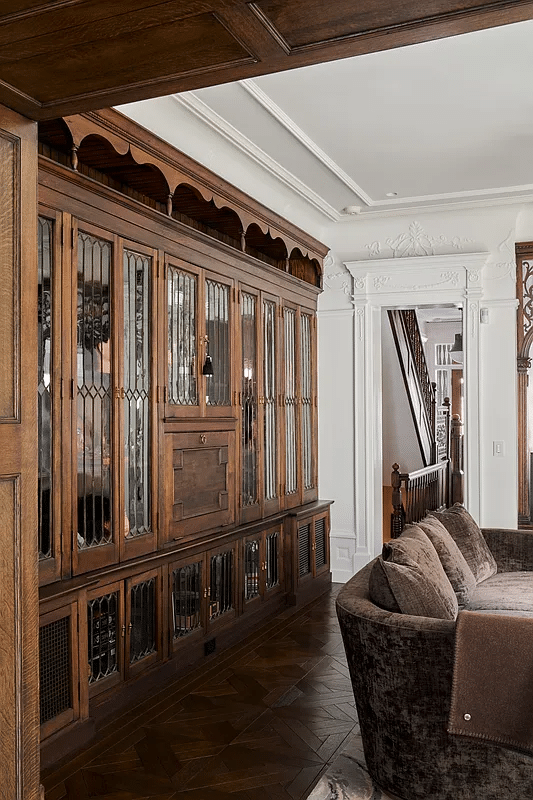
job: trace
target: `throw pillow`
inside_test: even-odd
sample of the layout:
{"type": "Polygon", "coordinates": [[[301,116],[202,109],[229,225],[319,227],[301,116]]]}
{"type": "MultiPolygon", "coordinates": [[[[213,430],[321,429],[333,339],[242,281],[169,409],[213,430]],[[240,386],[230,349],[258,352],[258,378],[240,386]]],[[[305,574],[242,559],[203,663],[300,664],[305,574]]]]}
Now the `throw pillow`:
{"type": "Polygon", "coordinates": [[[431,512],[428,516],[437,518],[446,528],[460,549],[478,584],[479,583],[497,572],[497,564],[483,536],[479,527],[473,518],[461,504],[457,504],[441,512],[431,512]]]}
{"type": "Polygon", "coordinates": [[[426,517],[416,524],[421,528],[428,537],[435,548],[445,572],[456,594],[460,606],[465,606],[470,599],[477,585],[474,575],[457,544],[439,519],[435,517],[426,517]]]}
{"type": "Polygon", "coordinates": [[[401,613],[401,609],[396,601],[389,585],[388,579],[383,566],[383,560],[381,556],[376,558],[369,576],[369,592],[372,602],[381,608],[390,612],[401,613]]]}
{"type": "Polygon", "coordinates": [[[392,594],[402,613],[411,615],[453,620],[457,617],[458,609],[457,597],[445,573],[436,551],[426,535],[420,528],[410,525],[404,531],[400,537],[384,545],[381,564],[392,594]]]}

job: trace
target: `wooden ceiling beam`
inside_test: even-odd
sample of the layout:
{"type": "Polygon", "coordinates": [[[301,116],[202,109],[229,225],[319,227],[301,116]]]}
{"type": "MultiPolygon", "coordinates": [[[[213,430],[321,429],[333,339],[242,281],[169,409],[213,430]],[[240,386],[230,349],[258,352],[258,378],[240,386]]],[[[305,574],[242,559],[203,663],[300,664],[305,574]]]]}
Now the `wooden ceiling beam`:
{"type": "Polygon", "coordinates": [[[0,102],[31,118],[43,120],[290,69],[516,22],[533,17],[533,0],[430,0],[410,2],[403,0],[362,0],[358,5],[349,0],[291,0],[291,4],[280,0],[205,0],[201,2],[162,0],[8,0],[0,12],[0,102]]]}

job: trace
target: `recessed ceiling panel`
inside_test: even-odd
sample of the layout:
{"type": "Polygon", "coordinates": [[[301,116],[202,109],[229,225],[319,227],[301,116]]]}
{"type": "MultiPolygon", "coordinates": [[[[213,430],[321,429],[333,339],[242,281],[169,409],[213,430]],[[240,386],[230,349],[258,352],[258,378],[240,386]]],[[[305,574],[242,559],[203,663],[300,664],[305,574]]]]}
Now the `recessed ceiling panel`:
{"type": "Polygon", "coordinates": [[[423,5],[407,0],[395,0],[385,3],[380,0],[361,0],[355,4],[352,0],[338,0],[335,4],[335,14],[331,15],[331,3],[311,3],[307,0],[292,0],[289,4],[284,0],[259,0],[250,5],[274,35],[283,40],[291,50],[308,46],[326,43],[332,40],[407,26],[414,23],[479,9],[484,5],[477,0],[427,0],[423,5]]]}

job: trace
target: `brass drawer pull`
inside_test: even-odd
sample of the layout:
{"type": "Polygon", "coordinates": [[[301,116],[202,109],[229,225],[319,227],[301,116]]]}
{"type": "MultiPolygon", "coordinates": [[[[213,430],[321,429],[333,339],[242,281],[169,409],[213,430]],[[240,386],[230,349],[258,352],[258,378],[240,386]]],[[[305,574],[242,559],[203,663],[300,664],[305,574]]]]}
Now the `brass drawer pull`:
{"type": "Polygon", "coordinates": [[[206,444],[207,440],[207,436],[205,434],[201,434],[200,437],[200,443],[202,444],[206,444]]]}

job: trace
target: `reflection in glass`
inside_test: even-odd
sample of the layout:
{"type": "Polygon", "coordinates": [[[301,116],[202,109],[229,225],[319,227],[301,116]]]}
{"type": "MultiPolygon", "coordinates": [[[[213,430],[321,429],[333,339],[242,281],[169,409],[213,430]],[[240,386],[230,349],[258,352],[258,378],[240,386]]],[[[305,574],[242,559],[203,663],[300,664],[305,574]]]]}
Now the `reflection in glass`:
{"type": "Polygon", "coordinates": [[[130,598],[130,664],[134,663],[156,651],[156,617],[155,594],[156,581],[155,577],[131,587],[130,598]]]}
{"type": "Polygon", "coordinates": [[[211,557],[210,562],[209,617],[211,620],[222,615],[228,611],[233,607],[232,587],[233,581],[233,549],[211,557]]]}
{"type": "Polygon", "coordinates": [[[172,606],[174,638],[182,637],[201,627],[201,561],[180,567],[172,572],[172,606]]]}
{"type": "Polygon", "coordinates": [[[217,406],[225,406],[230,405],[230,371],[229,316],[229,286],[207,279],[205,283],[206,289],[206,332],[208,339],[208,348],[213,364],[213,375],[206,380],[206,401],[208,405],[217,406]]]}
{"type": "Polygon", "coordinates": [[[312,489],[314,484],[313,475],[312,442],[312,378],[311,367],[312,363],[311,342],[311,316],[302,313],[301,320],[301,383],[302,405],[302,456],[304,489],[312,489]]]}
{"type": "Polygon", "coordinates": [[[257,432],[256,428],[257,410],[257,348],[256,325],[256,300],[254,296],[242,292],[241,297],[242,364],[242,430],[241,441],[242,463],[242,508],[258,504],[257,475],[257,432]]]}
{"type": "Polygon", "coordinates": [[[79,231],[78,237],[77,306],[77,486],[78,500],[77,541],[80,549],[93,547],[110,543],[112,539],[111,524],[111,505],[112,499],[111,476],[111,322],[110,278],[111,244],[79,231]]]}
{"type": "Polygon", "coordinates": [[[266,300],[263,304],[263,360],[264,382],[264,494],[265,500],[273,500],[277,495],[277,465],[276,424],[276,304],[266,300]]]}
{"type": "Polygon", "coordinates": [[[279,532],[277,531],[267,535],[266,540],[266,589],[269,590],[279,585],[279,532]]]}
{"type": "Polygon", "coordinates": [[[290,308],[284,308],[284,348],[285,406],[286,461],[285,472],[285,495],[296,494],[298,489],[297,474],[297,427],[296,406],[297,402],[296,389],[296,377],[295,373],[296,365],[295,333],[296,317],[295,311],[290,308]]]}
{"type": "Polygon", "coordinates": [[[198,405],[196,370],[196,311],[197,281],[195,276],[169,265],[167,282],[168,296],[168,397],[169,403],[181,405],[198,405]]]}
{"type": "Polygon", "coordinates": [[[51,385],[52,297],[51,291],[53,266],[53,221],[39,217],[38,224],[38,547],[40,559],[52,558],[51,498],[52,494],[52,389],[51,385]]]}
{"type": "Polygon", "coordinates": [[[89,669],[89,683],[92,683],[118,671],[117,648],[118,604],[118,594],[114,592],[88,602],[88,647],[89,669]]]}
{"type": "Polygon", "coordinates": [[[248,600],[259,595],[260,546],[259,539],[253,539],[245,542],[244,576],[245,580],[245,599],[248,600]]]}
{"type": "Polygon", "coordinates": [[[151,260],[146,256],[124,250],[124,445],[125,467],[124,473],[126,536],[132,537],[148,533],[151,525],[150,480],[151,467],[150,458],[150,372],[151,332],[149,306],[150,296],[150,272],[151,260]]]}

